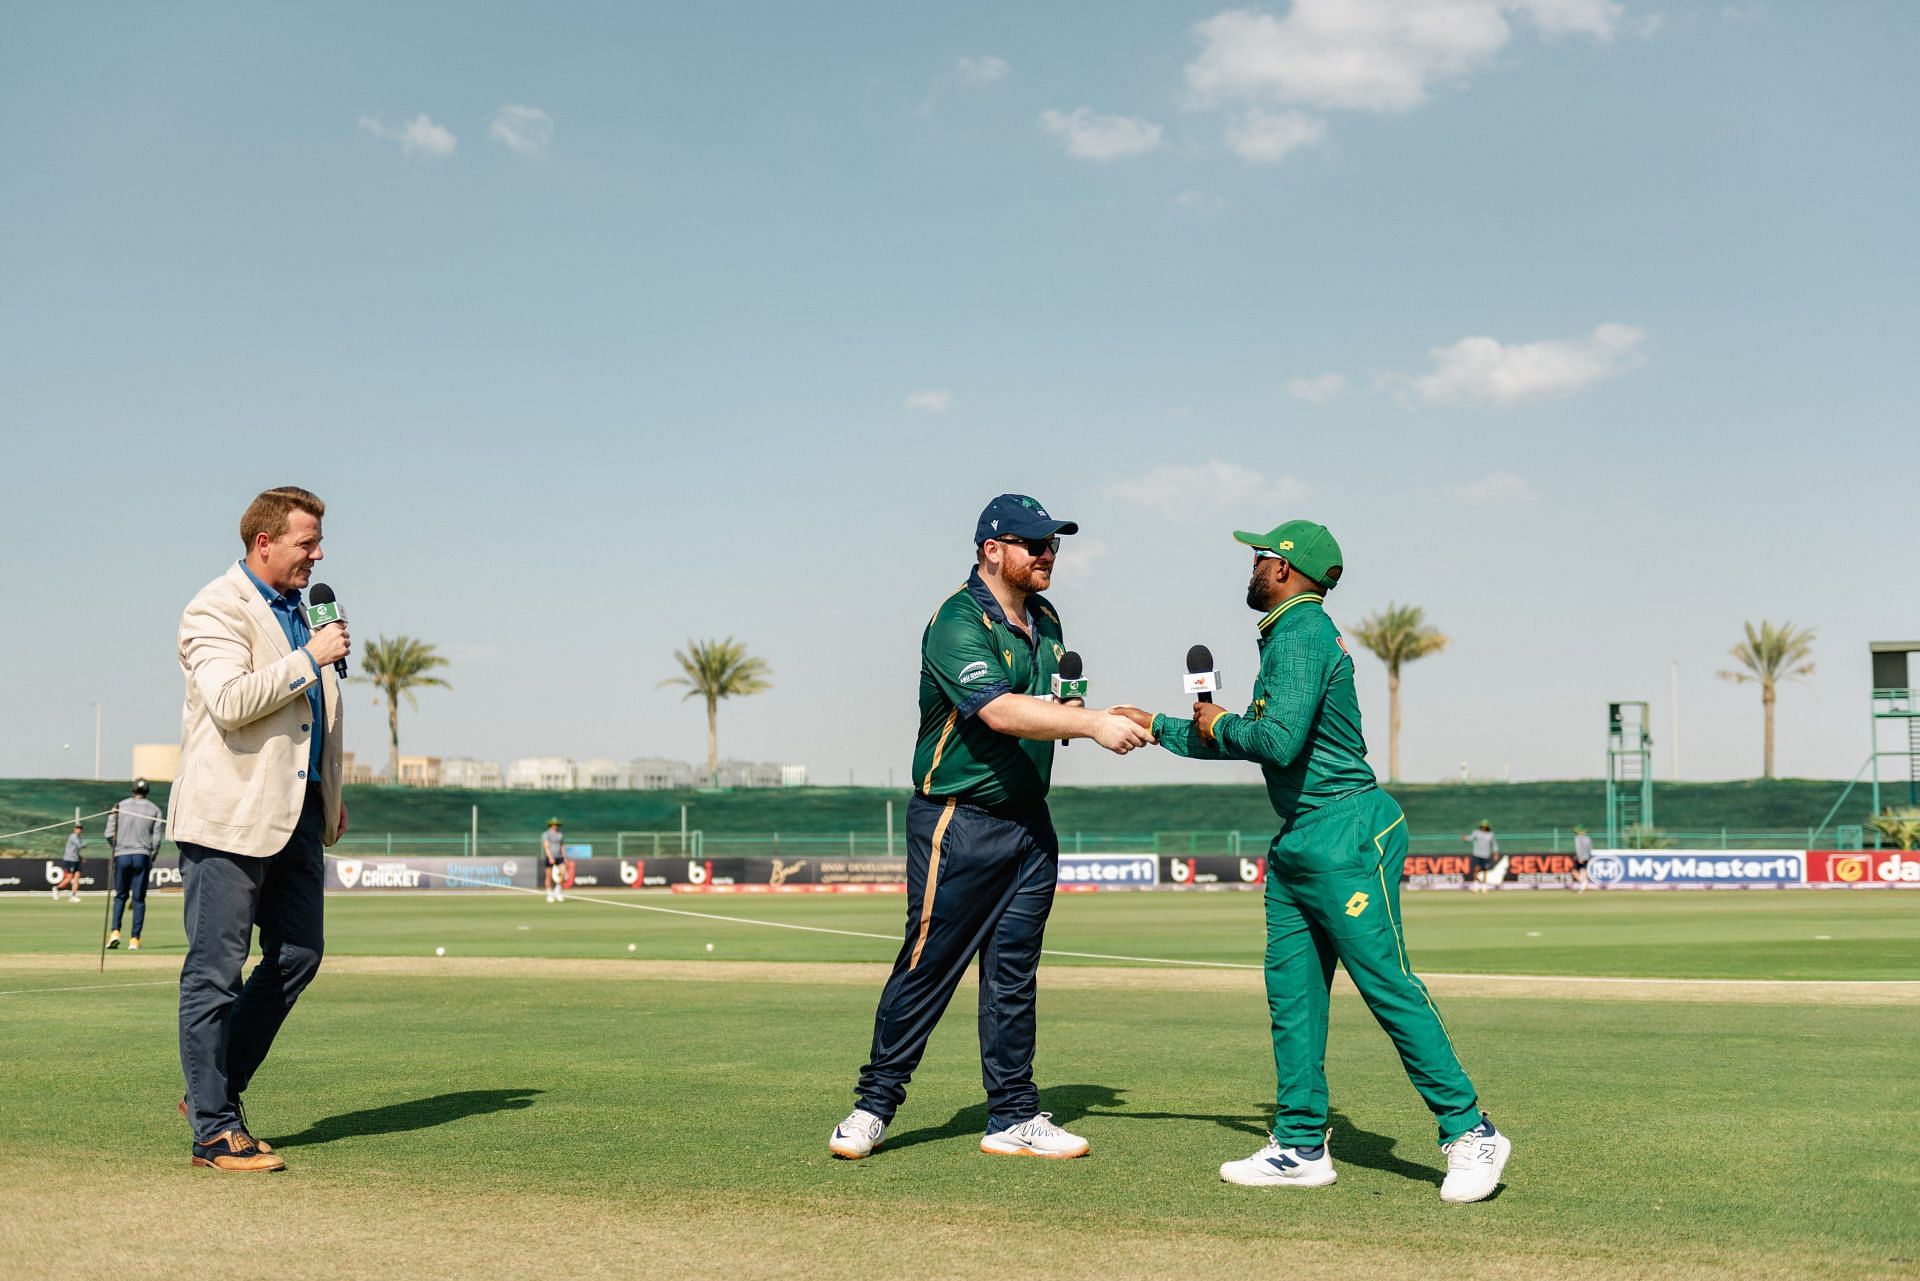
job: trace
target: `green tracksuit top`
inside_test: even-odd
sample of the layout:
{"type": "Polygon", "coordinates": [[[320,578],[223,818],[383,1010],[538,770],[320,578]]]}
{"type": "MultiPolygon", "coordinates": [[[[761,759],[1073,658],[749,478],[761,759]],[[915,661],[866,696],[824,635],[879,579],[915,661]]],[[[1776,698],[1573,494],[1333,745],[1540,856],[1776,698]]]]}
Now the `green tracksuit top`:
{"type": "Polygon", "coordinates": [[[1198,759],[1242,759],[1260,763],[1271,803],[1284,823],[1318,807],[1377,787],[1376,778],[1367,760],[1351,657],[1335,624],[1325,613],[1321,594],[1302,594],[1287,601],[1261,620],[1260,667],[1246,712],[1221,714],[1212,727],[1218,746],[1207,745],[1188,720],[1156,715],[1152,730],[1162,745],[1175,754],[1198,759]]]}

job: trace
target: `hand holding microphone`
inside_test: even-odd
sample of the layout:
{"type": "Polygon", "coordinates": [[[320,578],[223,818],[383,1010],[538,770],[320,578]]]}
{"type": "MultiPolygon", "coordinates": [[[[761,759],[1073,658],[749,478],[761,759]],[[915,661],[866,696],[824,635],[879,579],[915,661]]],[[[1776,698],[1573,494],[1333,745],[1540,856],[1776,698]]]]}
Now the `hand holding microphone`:
{"type": "Polygon", "coordinates": [[[1217,745],[1211,727],[1224,710],[1213,704],[1213,693],[1219,689],[1219,673],[1214,670],[1212,652],[1204,645],[1195,645],[1189,649],[1186,659],[1187,672],[1184,689],[1195,696],[1193,707],[1193,724],[1202,739],[1210,745],[1217,745]]]}
{"type": "Polygon", "coordinates": [[[340,679],[346,679],[348,670],[345,659],[350,650],[350,636],[334,592],[326,583],[314,583],[310,589],[307,615],[312,634],[305,647],[315,663],[322,666],[331,663],[340,679]]]}
{"type": "MultiPolygon", "coordinates": [[[[1077,651],[1068,650],[1060,657],[1058,670],[1052,677],[1051,686],[1053,698],[1061,704],[1084,706],[1088,683],[1083,674],[1083,660],[1077,651]]],[[[1070,739],[1061,739],[1059,744],[1063,747],[1070,745],[1070,739]]]]}

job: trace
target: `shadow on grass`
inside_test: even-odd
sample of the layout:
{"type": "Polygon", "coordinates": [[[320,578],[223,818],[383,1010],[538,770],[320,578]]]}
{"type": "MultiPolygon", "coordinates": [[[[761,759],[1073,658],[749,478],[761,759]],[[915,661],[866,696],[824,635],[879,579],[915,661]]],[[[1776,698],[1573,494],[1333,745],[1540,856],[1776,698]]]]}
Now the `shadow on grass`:
{"type": "Polygon", "coordinates": [[[271,1139],[276,1148],[319,1145],[345,1138],[391,1134],[426,1129],[477,1115],[530,1108],[541,1090],[524,1088],[458,1091],[333,1116],[316,1121],[301,1133],[271,1139]]]}
{"type": "MultiPolygon", "coordinates": [[[[1368,1168],[1411,1180],[1438,1186],[1444,1180],[1444,1170],[1408,1161],[1394,1155],[1396,1138],[1361,1129],[1339,1110],[1331,1110],[1329,1116],[1332,1149],[1336,1163],[1368,1168]]],[[[1226,1129],[1263,1139],[1267,1137],[1271,1114],[1265,1110],[1248,1115],[1230,1115],[1116,1110],[1112,1111],[1085,1111],[1085,1115],[1138,1120],[1185,1120],[1211,1122],[1226,1129]]]]}
{"type": "MultiPolygon", "coordinates": [[[[1095,1109],[1122,1106],[1124,1090],[1097,1084],[1071,1084],[1047,1087],[1042,1092],[1041,1107],[1051,1113],[1054,1123],[1069,1129],[1076,1120],[1089,1115],[1137,1115],[1132,1113],[1096,1112],[1095,1109]]],[[[976,1137],[985,1136],[989,1107],[983,1102],[960,1110],[944,1123],[888,1137],[885,1146],[888,1151],[969,1135],[976,1137]]]]}

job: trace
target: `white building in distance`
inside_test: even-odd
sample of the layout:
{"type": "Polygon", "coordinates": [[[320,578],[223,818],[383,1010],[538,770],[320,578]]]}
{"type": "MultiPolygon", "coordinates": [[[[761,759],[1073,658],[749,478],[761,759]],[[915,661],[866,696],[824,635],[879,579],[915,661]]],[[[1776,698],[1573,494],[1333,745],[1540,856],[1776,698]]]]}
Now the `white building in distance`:
{"type": "Polygon", "coordinates": [[[499,763],[471,758],[446,758],[441,763],[439,772],[440,786],[455,788],[482,789],[501,789],[504,785],[504,777],[499,763]]]}

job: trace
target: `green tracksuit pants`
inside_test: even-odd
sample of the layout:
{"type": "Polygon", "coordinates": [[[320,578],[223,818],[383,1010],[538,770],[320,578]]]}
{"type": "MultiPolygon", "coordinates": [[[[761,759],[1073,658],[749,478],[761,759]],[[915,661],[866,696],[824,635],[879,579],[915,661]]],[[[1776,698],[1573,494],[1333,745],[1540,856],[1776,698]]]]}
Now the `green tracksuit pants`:
{"type": "Polygon", "coordinates": [[[1265,975],[1277,1077],[1275,1137],[1289,1147],[1322,1144],[1329,1114],[1325,1067],[1331,985],[1336,959],[1344,966],[1374,1016],[1395,1045],[1410,1080],[1436,1118],[1440,1143],[1450,1142],[1480,1123],[1476,1092],[1461,1065],[1425,985],[1410,969],[1400,917],[1399,882],[1407,848],[1407,829],[1401,808],[1386,792],[1375,788],[1308,811],[1290,821],[1270,846],[1265,895],[1267,933],[1265,975]]]}

